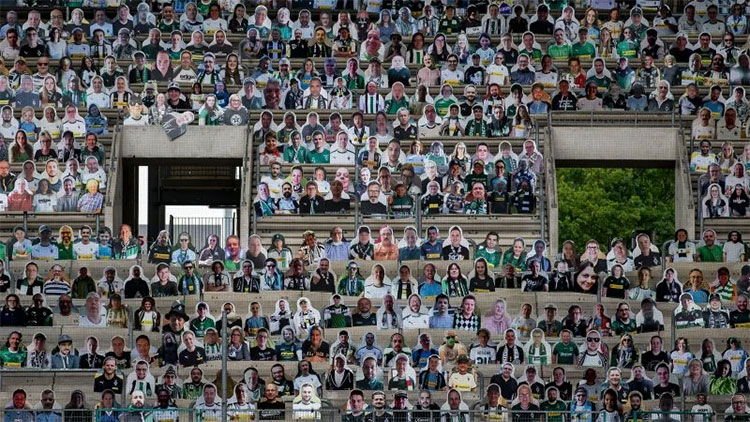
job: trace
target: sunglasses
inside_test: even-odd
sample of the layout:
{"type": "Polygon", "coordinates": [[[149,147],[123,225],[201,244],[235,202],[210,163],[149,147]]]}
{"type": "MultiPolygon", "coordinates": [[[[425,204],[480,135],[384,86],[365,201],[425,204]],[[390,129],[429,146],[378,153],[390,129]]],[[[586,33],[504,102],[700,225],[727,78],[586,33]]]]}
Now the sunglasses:
{"type": "Polygon", "coordinates": [[[599,338],[586,337],[588,338],[586,340],[589,342],[596,342],[596,343],[600,342],[601,339],[599,338]]]}

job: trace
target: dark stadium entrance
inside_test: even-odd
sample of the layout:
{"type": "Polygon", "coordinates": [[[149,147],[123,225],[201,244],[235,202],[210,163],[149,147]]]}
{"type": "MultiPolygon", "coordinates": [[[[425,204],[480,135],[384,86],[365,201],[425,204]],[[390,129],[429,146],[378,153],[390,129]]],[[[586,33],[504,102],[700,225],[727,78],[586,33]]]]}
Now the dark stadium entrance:
{"type": "Polygon", "coordinates": [[[132,222],[134,229],[140,227],[139,234],[145,235],[149,245],[160,231],[165,229],[175,233],[170,233],[172,239],[182,231],[190,232],[197,241],[202,238],[201,233],[210,231],[220,235],[238,234],[240,214],[241,183],[239,168],[242,160],[222,159],[201,160],[171,159],[123,159],[122,178],[123,176],[122,221],[132,222]],[[209,207],[211,212],[207,212],[205,207],[209,207]]]}

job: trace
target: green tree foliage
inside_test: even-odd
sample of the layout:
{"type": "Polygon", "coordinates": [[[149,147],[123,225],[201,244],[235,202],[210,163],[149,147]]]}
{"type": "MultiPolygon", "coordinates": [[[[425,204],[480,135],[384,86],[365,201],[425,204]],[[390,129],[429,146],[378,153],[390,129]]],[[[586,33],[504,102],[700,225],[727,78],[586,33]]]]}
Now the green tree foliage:
{"type": "Polygon", "coordinates": [[[594,238],[604,245],[617,236],[628,240],[634,230],[645,230],[655,233],[655,243],[660,246],[663,242],[673,237],[675,208],[674,199],[674,170],[669,169],[605,168],[564,168],[557,171],[559,218],[559,244],[568,239],[573,240],[580,249],[587,240],[594,238]]]}

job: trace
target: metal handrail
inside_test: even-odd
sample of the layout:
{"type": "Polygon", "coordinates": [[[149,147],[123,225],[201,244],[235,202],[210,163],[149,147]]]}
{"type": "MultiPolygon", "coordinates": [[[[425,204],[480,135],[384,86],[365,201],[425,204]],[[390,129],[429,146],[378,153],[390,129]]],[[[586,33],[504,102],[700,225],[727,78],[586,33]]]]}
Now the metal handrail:
{"type": "MultiPolygon", "coordinates": [[[[241,205],[247,205],[245,198],[248,194],[252,194],[252,189],[249,193],[244,190],[252,188],[248,186],[247,181],[249,177],[252,187],[252,183],[254,180],[256,187],[260,182],[260,166],[255,164],[255,160],[252,151],[252,147],[253,141],[252,137],[253,129],[253,125],[249,120],[246,129],[246,143],[245,154],[243,158],[243,172],[242,189],[241,193],[242,197],[241,201],[241,205]]],[[[251,224],[251,234],[255,234],[257,229],[257,219],[253,210],[250,209],[249,216],[244,216],[244,218],[250,218],[251,224]]],[[[252,197],[250,201],[252,205],[252,197]]]]}

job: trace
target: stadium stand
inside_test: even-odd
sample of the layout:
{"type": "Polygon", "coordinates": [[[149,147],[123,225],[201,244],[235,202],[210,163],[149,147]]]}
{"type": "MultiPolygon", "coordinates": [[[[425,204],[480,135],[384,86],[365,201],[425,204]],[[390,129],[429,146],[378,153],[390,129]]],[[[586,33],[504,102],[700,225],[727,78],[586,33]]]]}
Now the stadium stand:
{"type": "Polygon", "coordinates": [[[743,1],[525,1],[260,0],[244,1],[0,0],[0,299],[0,402],[3,421],[178,421],[263,420],[584,422],[749,420],[750,360],[743,347],[750,341],[750,265],[742,233],[748,233],[750,134],[748,4],[743,1]],[[583,161],[627,163],[639,161],[675,167],[676,237],[656,246],[646,232],[629,239],[597,239],[580,246],[558,238],[556,164],[583,161]],[[237,174],[174,171],[176,181],[212,177],[241,180],[239,229],[226,238],[165,230],[144,242],[123,218],[124,194],[130,186],[123,160],[134,157],[158,160],[220,159],[239,161],[237,174]]]}

